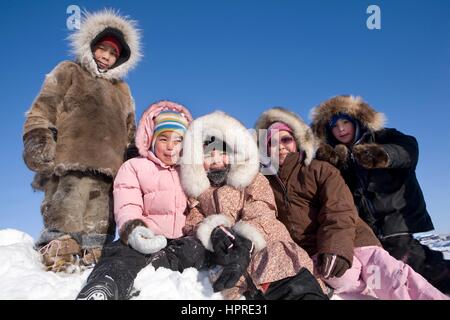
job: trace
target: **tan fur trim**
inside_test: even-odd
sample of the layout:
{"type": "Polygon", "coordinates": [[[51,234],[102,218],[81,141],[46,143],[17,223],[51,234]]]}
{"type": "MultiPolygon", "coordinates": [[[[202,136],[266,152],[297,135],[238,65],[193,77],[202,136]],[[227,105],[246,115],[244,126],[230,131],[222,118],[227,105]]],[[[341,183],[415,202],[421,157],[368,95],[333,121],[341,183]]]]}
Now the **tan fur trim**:
{"type": "Polygon", "coordinates": [[[132,231],[138,226],[142,226],[146,227],[146,225],[142,220],[138,219],[133,219],[135,220],[130,220],[124,223],[124,224],[119,232],[119,235],[121,240],[124,244],[128,244],[128,239],[132,231]]]}
{"type": "Polygon", "coordinates": [[[305,164],[309,165],[315,155],[318,145],[310,127],[304,122],[302,118],[293,112],[281,107],[274,107],[262,113],[256,123],[255,128],[257,132],[262,129],[268,129],[270,125],[276,122],[282,122],[288,125],[293,130],[293,134],[297,144],[298,149],[306,152],[305,164]]]}
{"type": "Polygon", "coordinates": [[[376,111],[360,97],[348,96],[341,95],[343,96],[336,96],[327,100],[311,110],[310,115],[312,122],[311,126],[313,131],[321,141],[326,142],[326,128],[332,116],[341,113],[346,113],[359,121],[364,126],[370,130],[375,131],[382,130],[386,122],[386,118],[384,114],[376,111]]]}
{"type": "Polygon", "coordinates": [[[69,36],[71,42],[72,50],[77,59],[92,75],[109,80],[119,80],[126,76],[127,73],[137,65],[142,56],[140,45],[140,33],[136,26],[136,22],[128,19],[127,17],[123,17],[113,10],[109,9],[93,13],[84,12],[83,20],[81,24],[81,29],[69,36]],[[111,69],[104,73],[100,73],[94,60],[90,45],[97,35],[108,27],[111,27],[119,30],[124,34],[124,39],[129,47],[131,52],[130,59],[117,67],[111,69]]]}
{"type": "Polygon", "coordinates": [[[68,172],[71,171],[90,172],[103,174],[110,177],[114,177],[116,173],[111,170],[112,169],[106,168],[92,168],[84,166],[80,164],[76,163],[65,164],[61,163],[56,166],[54,170],[54,174],[58,176],[62,176],[68,172]]]}

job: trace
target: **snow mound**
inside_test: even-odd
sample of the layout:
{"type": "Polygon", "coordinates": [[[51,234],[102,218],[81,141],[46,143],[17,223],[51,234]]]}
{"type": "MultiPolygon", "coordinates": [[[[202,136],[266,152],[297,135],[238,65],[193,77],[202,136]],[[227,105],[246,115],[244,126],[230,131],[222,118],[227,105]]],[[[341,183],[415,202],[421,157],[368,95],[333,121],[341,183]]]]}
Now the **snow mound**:
{"type": "MultiPolygon", "coordinates": [[[[74,300],[84,284],[92,269],[71,274],[47,272],[42,264],[40,254],[33,248],[34,242],[32,237],[25,233],[14,229],[2,229],[0,233],[0,300],[18,299],[25,300],[74,300]]],[[[187,269],[181,273],[162,268],[155,270],[153,266],[148,266],[139,272],[134,284],[135,291],[139,291],[139,295],[133,298],[137,300],[218,300],[223,299],[221,293],[214,293],[206,271],[199,271],[193,268],[187,269]]],[[[366,300],[370,297],[359,295],[350,295],[342,294],[333,296],[331,300],[366,300]]],[[[444,238],[423,238],[423,242],[432,241],[432,248],[445,248],[439,244],[449,240],[449,235],[444,235],[444,238]]]]}
{"type": "MultiPolygon", "coordinates": [[[[33,238],[24,232],[11,229],[0,230],[0,299],[50,300],[57,299],[62,300],[75,299],[84,284],[92,269],[72,274],[47,272],[41,262],[39,253],[33,249],[33,238]]],[[[174,299],[187,300],[198,300],[223,299],[221,293],[214,293],[206,272],[200,272],[192,268],[187,269],[181,273],[162,268],[155,271],[154,267],[148,266],[141,271],[135,281],[135,287],[140,293],[135,299],[146,300],[150,299],[159,300],[170,300],[174,299]]]]}

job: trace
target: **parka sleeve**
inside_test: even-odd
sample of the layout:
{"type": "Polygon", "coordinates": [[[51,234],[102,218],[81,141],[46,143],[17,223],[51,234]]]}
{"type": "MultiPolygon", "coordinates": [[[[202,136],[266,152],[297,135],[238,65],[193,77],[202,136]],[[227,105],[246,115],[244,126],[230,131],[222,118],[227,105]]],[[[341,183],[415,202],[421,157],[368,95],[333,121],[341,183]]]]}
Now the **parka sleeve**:
{"type": "Polygon", "coordinates": [[[383,148],[388,155],[389,159],[388,168],[410,168],[415,169],[417,165],[419,152],[418,144],[416,138],[412,136],[404,134],[399,131],[395,129],[384,129],[375,138],[377,143],[381,144],[383,148]]]}
{"type": "Polygon", "coordinates": [[[127,108],[128,112],[126,120],[127,136],[127,148],[125,156],[125,161],[130,159],[138,156],[139,154],[138,150],[135,144],[136,127],[135,108],[135,102],[131,94],[131,91],[128,85],[124,82],[119,82],[119,89],[127,95],[128,99],[128,104],[127,108]]]}
{"type": "Polygon", "coordinates": [[[114,200],[114,214],[116,223],[119,230],[120,231],[127,221],[138,219],[142,219],[144,210],[143,196],[137,174],[136,170],[132,164],[132,161],[127,161],[120,167],[114,182],[113,196],[114,200]]]}
{"type": "Polygon", "coordinates": [[[66,94],[72,82],[72,74],[75,70],[76,66],[73,62],[65,61],[56,66],[46,77],[40,92],[33,103],[26,115],[26,120],[24,124],[23,135],[35,129],[46,129],[50,131],[57,131],[56,124],[57,109],[59,105],[63,103],[66,94]]]}
{"type": "Polygon", "coordinates": [[[317,242],[318,254],[327,253],[336,254],[346,259],[351,264],[353,260],[354,241],[356,236],[356,224],[358,213],[353,201],[353,197],[338,170],[327,163],[323,162],[322,166],[316,173],[316,179],[318,186],[318,193],[320,209],[318,215],[318,221],[319,225],[317,233],[317,242]]]}

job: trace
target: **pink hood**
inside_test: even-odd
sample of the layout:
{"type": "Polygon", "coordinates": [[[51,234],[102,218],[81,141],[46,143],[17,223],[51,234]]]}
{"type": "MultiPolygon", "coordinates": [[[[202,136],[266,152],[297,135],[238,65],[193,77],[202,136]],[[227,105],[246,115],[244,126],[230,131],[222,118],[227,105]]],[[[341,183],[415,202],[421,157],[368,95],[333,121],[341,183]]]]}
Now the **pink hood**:
{"type": "MultiPolygon", "coordinates": [[[[188,109],[181,105],[167,100],[163,100],[153,104],[144,112],[139,122],[138,128],[136,134],[136,145],[138,149],[141,156],[152,159],[154,162],[156,158],[150,150],[153,134],[154,128],[155,127],[153,119],[161,112],[165,110],[174,110],[184,114],[186,117],[189,123],[192,122],[192,117],[188,109]]],[[[159,164],[161,161],[155,161],[159,164]]]]}

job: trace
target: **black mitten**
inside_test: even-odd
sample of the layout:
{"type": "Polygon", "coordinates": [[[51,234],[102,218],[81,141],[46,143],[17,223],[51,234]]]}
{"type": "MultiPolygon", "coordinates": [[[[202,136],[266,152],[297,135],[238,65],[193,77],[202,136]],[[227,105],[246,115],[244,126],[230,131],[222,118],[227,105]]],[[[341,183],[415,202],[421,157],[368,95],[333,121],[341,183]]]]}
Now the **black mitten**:
{"type": "Polygon", "coordinates": [[[185,268],[193,267],[197,269],[201,269],[204,265],[206,261],[206,257],[207,251],[200,241],[194,237],[190,236],[181,238],[170,241],[169,245],[164,249],[175,260],[178,267],[178,271],[182,272],[185,268]]]}
{"type": "Polygon", "coordinates": [[[23,137],[24,149],[23,154],[23,158],[27,166],[33,171],[41,173],[47,173],[51,172],[54,166],[54,162],[56,142],[53,134],[51,130],[42,128],[38,128],[27,132],[23,137]]]}
{"type": "Polygon", "coordinates": [[[359,164],[365,168],[369,169],[378,168],[386,168],[389,162],[389,158],[387,153],[380,144],[361,144],[353,147],[353,154],[356,160],[359,164]]]}
{"type": "Polygon", "coordinates": [[[233,263],[223,267],[223,269],[220,275],[217,280],[213,284],[214,292],[218,292],[227,289],[231,288],[237,283],[240,278],[245,272],[248,265],[244,266],[237,263],[233,263]]]}
{"type": "Polygon", "coordinates": [[[232,288],[238,281],[245,272],[250,262],[253,245],[251,241],[241,236],[234,233],[231,229],[220,226],[215,228],[211,234],[211,239],[214,252],[212,258],[212,260],[215,264],[223,266],[222,272],[213,285],[214,292],[221,291],[225,289],[232,288]]]}
{"type": "Polygon", "coordinates": [[[346,259],[335,254],[324,253],[319,255],[318,260],[318,270],[321,275],[326,279],[334,277],[341,277],[350,267],[350,263],[346,259]]]}
{"type": "Polygon", "coordinates": [[[212,258],[214,263],[220,265],[228,265],[232,263],[241,263],[248,259],[247,266],[250,259],[251,252],[252,248],[252,242],[245,238],[234,233],[231,229],[221,226],[215,228],[211,234],[211,240],[214,253],[212,258]]]}

